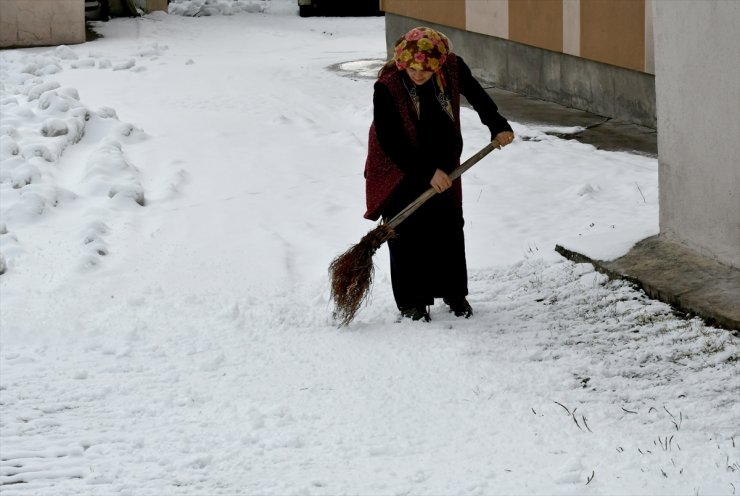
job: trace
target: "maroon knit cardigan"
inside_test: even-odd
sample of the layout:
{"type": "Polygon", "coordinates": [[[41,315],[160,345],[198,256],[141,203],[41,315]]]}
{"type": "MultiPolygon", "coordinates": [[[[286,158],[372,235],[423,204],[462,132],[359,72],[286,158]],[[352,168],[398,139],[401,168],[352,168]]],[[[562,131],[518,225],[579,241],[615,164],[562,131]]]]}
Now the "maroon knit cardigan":
{"type": "MultiPolygon", "coordinates": [[[[372,220],[377,220],[381,215],[386,204],[404,176],[404,172],[394,164],[392,160],[386,155],[379,143],[373,122],[370,127],[368,145],[368,152],[365,167],[366,191],[366,202],[367,210],[363,217],[372,220]]],[[[412,101],[401,79],[401,73],[395,66],[386,70],[376,83],[386,86],[389,90],[395,102],[404,124],[405,133],[410,145],[415,148],[418,144],[416,126],[418,122],[418,117],[412,101]]],[[[443,66],[442,71],[452,107],[456,130],[461,139],[460,118],[460,92],[458,74],[458,65],[456,56],[450,53],[443,66]]],[[[459,205],[462,205],[462,196],[461,181],[458,179],[453,182],[453,191],[459,205]]]]}

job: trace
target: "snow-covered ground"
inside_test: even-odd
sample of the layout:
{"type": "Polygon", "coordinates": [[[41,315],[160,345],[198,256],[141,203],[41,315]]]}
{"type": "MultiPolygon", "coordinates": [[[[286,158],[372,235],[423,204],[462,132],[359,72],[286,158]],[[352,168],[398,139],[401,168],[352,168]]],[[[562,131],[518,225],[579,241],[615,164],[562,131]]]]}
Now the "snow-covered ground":
{"type": "MultiPolygon", "coordinates": [[[[349,327],[339,329],[331,318],[327,270],[329,262],[375,226],[364,219],[363,164],[372,109],[372,71],[385,57],[383,18],[298,18],[292,0],[229,3],[222,0],[204,17],[159,14],[95,24],[104,37],[80,46],[0,51],[0,251],[5,272],[0,278],[0,492],[7,495],[466,494],[734,495],[740,491],[740,345],[729,333],[674,316],[670,308],[619,282],[610,282],[588,265],[570,263],[553,251],[556,242],[576,246],[598,258],[617,258],[639,239],[657,233],[657,162],[639,155],[598,151],[590,146],[546,134],[547,129],[513,124],[520,139],[502,151],[495,151],[464,176],[466,234],[473,319],[455,319],[440,302],[432,308],[432,323],[396,322],[385,247],[376,254],[377,273],[371,299],[349,327]]],[[[489,135],[471,110],[462,111],[466,158],[485,144],[489,135]]],[[[198,2],[176,2],[170,7],[188,9],[198,2]]]]}

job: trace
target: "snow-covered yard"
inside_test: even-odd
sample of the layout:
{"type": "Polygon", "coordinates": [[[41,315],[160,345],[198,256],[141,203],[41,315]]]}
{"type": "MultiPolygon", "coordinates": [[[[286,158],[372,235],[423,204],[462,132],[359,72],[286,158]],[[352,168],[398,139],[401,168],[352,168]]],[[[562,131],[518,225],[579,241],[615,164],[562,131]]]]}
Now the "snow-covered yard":
{"type": "MultiPolygon", "coordinates": [[[[0,264],[6,271],[0,278],[0,492],[7,495],[468,494],[733,495],[740,492],[740,345],[729,333],[683,318],[622,282],[610,282],[588,265],[565,261],[553,249],[556,243],[576,243],[598,258],[616,258],[637,241],[657,232],[657,161],[636,154],[607,152],[546,134],[547,129],[513,123],[520,140],[484,159],[463,177],[472,319],[455,319],[440,301],[432,310],[432,323],[396,322],[385,247],[376,254],[376,280],[370,300],[349,328],[336,328],[328,298],[328,263],[375,226],[364,219],[363,170],[374,80],[366,73],[385,58],[383,18],[298,18],[292,0],[271,0],[258,10],[251,1],[233,15],[198,17],[158,14],[95,25],[104,37],[79,46],[0,51],[0,264]]],[[[465,159],[487,143],[488,133],[472,111],[464,110],[465,159]]]]}

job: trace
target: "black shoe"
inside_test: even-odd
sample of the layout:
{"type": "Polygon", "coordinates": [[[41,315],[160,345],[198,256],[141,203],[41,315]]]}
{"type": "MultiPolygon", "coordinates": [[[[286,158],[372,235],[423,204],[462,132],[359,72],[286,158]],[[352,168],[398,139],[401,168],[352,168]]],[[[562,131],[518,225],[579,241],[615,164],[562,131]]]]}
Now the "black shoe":
{"type": "Polygon", "coordinates": [[[466,298],[462,297],[463,298],[443,298],[444,303],[448,305],[450,309],[450,312],[452,312],[458,317],[462,317],[469,318],[473,313],[472,308],[466,298]]]}
{"type": "Polygon", "coordinates": [[[402,318],[409,318],[414,321],[425,320],[423,321],[427,322],[431,321],[430,315],[425,306],[418,306],[414,307],[402,308],[400,310],[402,318]]]}

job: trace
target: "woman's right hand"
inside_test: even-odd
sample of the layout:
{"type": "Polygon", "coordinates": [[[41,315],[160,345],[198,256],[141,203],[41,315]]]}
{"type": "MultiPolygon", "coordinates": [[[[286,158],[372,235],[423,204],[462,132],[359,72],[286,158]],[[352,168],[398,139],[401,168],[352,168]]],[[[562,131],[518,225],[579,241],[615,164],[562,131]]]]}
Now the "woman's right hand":
{"type": "Polygon", "coordinates": [[[436,169],[435,173],[432,178],[430,182],[431,185],[437,193],[441,193],[448,189],[452,186],[452,181],[446,173],[440,169],[436,169]]]}

